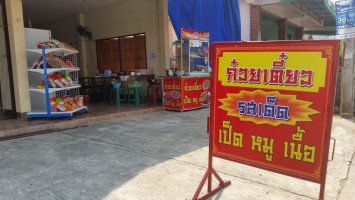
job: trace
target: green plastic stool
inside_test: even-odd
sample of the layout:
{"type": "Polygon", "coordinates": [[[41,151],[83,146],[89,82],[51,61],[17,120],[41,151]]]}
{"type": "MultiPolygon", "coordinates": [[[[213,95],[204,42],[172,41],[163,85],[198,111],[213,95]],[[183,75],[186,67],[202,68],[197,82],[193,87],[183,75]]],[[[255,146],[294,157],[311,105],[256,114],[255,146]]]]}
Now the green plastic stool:
{"type": "Polygon", "coordinates": [[[124,88],[120,88],[122,87],[118,88],[111,88],[110,91],[110,99],[109,97],[110,102],[114,102],[114,100],[119,107],[120,103],[120,102],[125,101],[126,101],[126,96],[124,88]],[[112,98],[112,94],[115,90],[115,95],[116,93],[115,97],[112,98]],[[121,96],[121,92],[122,90],[123,98],[119,97],[121,96]]]}
{"type": "Polygon", "coordinates": [[[145,100],[144,95],[143,88],[142,84],[129,84],[128,87],[128,102],[132,102],[131,101],[135,102],[136,106],[137,104],[138,106],[140,101],[144,101],[145,100]],[[134,98],[132,100],[131,97],[130,92],[133,91],[134,98]]]}

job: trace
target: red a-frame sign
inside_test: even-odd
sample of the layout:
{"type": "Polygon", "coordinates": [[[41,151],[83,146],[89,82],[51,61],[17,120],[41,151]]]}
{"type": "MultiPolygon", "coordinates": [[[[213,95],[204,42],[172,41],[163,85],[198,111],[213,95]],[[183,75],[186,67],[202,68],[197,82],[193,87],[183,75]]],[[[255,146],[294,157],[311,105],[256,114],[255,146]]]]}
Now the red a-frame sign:
{"type": "Polygon", "coordinates": [[[198,188],[193,199],[204,199],[231,183],[221,179],[212,167],[212,157],[217,157],[245,164],[286,175],[321,184],[319,199],[323,199],[324,195],[333,111],[340,40],[329,40],[325,41],[288,41],[266,42],[238,42],[216,43],[212,44],[212,82],[209,139],[209,167],[198,188]],[[216,188],[212,189],[211,184],[212,174],[221,182],[216,188]],[[198,197],[207,179],[208,183],[207,192],[203,197],[198,197]]]}

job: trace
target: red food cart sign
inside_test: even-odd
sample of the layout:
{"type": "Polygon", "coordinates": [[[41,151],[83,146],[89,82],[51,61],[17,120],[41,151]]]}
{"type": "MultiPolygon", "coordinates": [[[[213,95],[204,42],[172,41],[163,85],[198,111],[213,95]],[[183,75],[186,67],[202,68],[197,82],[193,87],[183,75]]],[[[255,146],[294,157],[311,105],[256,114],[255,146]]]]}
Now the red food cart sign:
{"type": "Polygon", "coordinates": [[[213,63],[211,115],[211,132],[210,143],[212,150],[212,156],[219,157],[310,181],[321,183],[324,179],[326,172],[335,88],[339,46],[339,41],[289,41],[285,42],[257,42],[213,43],[213,63]]]}
{"type": "Polygon", "coordinates": [[[210,95],[211,97],[210,90],[210,78],[199,78],[195,77],[197,78],[184,78],[183,81],[183,97],[182,97],[184,102],[183,107],[184,110],[186,110],[198,108],[208,106],[210,105],[210,95]]]}
{"type": "Polygon", "coordinates": [[[174,78],[164,78],[163,83],[163,103],[164,109],[179,110],[189,110],[198,108],[207,107],[210,105],[210,100],[211,96],[210,89],[211,84],[210,77],[188,77],[182,78],[176,77],[174,78]]]}
{"type": "Polygon", "coordinates": [[[179,110],[182,109],[181,94],[181,79],[179,78],[165,78],[163,82],[163,96],[164,102],[163,100],[163,105],[165,109],[179,110]]]}
{"type": "Polygon", "coordinates": [[[209,32],[205,32],[192,30],[182,28],[181,31],[181,38],[184,39],[202,40],[204,40],[208,41],[209,39],[209,32]]]}

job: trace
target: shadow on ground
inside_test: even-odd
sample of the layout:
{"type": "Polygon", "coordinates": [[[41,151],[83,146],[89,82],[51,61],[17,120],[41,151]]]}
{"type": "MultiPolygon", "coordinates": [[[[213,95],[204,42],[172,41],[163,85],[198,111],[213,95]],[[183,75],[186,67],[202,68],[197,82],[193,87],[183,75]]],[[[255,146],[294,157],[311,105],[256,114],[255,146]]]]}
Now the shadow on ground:
{"type": "Polygon", "coordinates": [[[210,109],[201,109],[191,112],[173,112],[165,111],[111,120],[94,124],[84,127],[0,142],[0,178],[0,199],[24,199],[28,200],[51,199],[101,199],[108,195],[111,191],[128,181],[145,169],[203,147],[208,146],[208,136],[206,132],[206,119],[210,109]]]}

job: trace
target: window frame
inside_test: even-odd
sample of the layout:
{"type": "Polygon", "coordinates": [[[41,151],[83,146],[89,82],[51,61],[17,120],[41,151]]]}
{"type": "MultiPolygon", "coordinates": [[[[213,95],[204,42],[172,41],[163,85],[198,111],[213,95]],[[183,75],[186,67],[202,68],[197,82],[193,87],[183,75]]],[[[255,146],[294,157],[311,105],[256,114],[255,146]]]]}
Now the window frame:
{"type": "MultiPolygon", "coordinates": [[[[122,39],[130,37],[134,38],[137,36],[145,35],[144,36],[144,44],[145,60],[144,62],[145,68],[139,68],[140,69],[146,69],[148,68],[147,63],[147,52],[146,37],[146,33],[144,32],[141,33],[137,33],[128,35],[113,37],[101,39],[96,40],[96,44],[95,42],[96,48],[97,66],[97,70],[101,72],[101,74],[104,70],[105,69],[100,69],[99,61],[98,48],[97,41],[117,39],[120,41],[118,42],[119,48],[118,46],[119,52],[119,58],[120,64],[119,71],[112,71],[115,72],[128,72],[137,70],[138,68],[136,68],[132,69],[129,71],[123,70],[123,66],[122,47],[122,39]]],[[[135,51],[135,55],[136,57],[137,55],[137,49],[135,51]]],[[[135,58],[135,62],[139,61],[138,60],[137,57],[135,58]]],[[[135,43],[135,48],[137,48],[137,45],[135,43]]]]}

